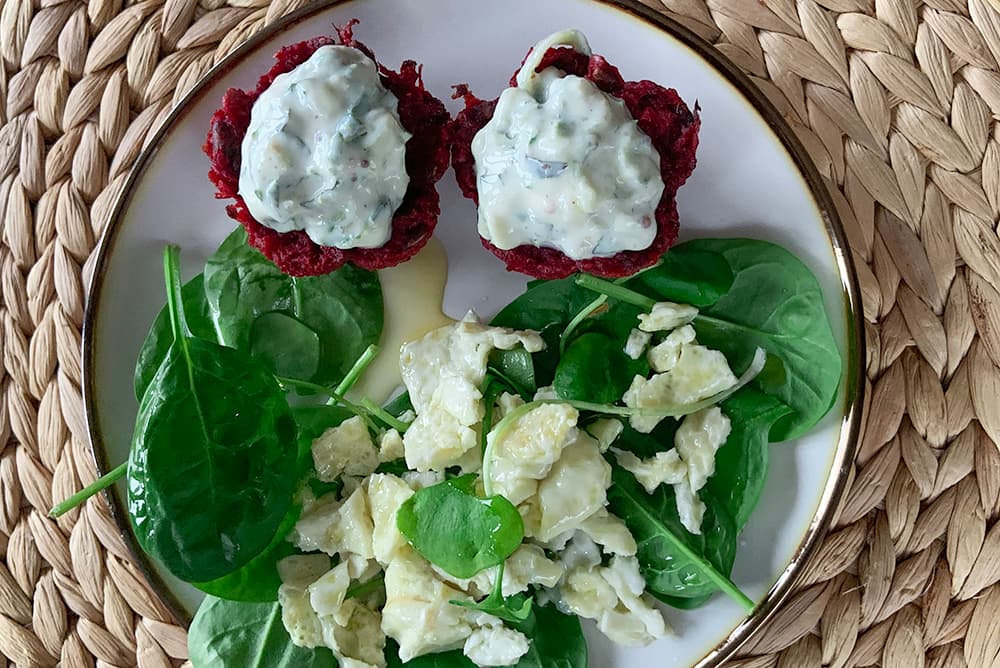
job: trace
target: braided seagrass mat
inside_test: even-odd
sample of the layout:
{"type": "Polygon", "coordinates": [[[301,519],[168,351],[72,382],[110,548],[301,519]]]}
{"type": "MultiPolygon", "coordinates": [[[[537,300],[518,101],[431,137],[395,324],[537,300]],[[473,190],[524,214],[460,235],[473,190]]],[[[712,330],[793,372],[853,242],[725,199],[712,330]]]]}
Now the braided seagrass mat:
{"type": "MultiPolygon", "coordinates": [[[[867,426],[834,529],[807,568],[793,596],[733,664],[743,668],[831,666],[1000,667],[1000,268],[1000,123],[1000,13],[983,0],[645,0],[711,42],[750,76],[782,111],[826,178],[848,232],[861,282],[868,347],[867,426]]],[[[144,140],[199,77],[247,36],[306,2],[287,0],[0,0],[0,348],[0,666],[170,666],[186,659],[186,634],[146,588],[100,498],[54,522],[45,516],[50,505],[95,478],[82,411],[80,348],[85,278],[108,213],[144,140]]]]}

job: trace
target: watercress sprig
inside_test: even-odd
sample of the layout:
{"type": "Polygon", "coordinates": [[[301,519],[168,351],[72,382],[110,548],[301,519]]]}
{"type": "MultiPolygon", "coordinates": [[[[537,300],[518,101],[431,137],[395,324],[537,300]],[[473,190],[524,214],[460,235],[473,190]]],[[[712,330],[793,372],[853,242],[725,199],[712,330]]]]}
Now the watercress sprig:
{"type": "Polygon", "coordinates": [[[656,300],[645,296],[618,283],[605,280],[589,274],[578,274],[574,280],[579,286],[598,293],[606,298],[611,298],[631,304],[645,310],[651,310],[656,303],[656,300]]]}
{"type": "Polygon", "coordinates": [[[518,594],[508,597],[504,597],[502,591],[502,584],[505,563],[501,562],[497,568],[497,572],[492,591],[487,597],[480,601],[466,601],[454,600],[448,601],[452,604],[487,613],[509,622],[515,623],[524,622],[531,613],[533,598],[524,594],[518,594]]]}
{"type": "Polygon", "coordinates": [[[524,537],[523,520],[515,507],[505,497],[489,495],[485,498],[475,496],[476,474],[466,474],[419,490],[403,503],[396,515],[397,528],[420,555],[455,577],[468,578],[487,568],[500,565],[521,545],[524,537]]]}

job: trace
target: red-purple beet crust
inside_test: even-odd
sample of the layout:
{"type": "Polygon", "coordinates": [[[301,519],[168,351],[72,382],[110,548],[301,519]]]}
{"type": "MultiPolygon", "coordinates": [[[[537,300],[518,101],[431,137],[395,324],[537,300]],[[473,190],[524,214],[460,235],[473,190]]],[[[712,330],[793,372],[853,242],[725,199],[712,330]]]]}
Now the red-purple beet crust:
{"type": "MultiPolygon", "coordinates": [[[[481,237],[482,245],[504,261],[508,269],[544,279],[562,278],[576,272],[585,272],[607,277],[627,276],[653,264],[676,240],[679,225],[675,199],[677,189],[685,182],[695,168],[700,122],[696,109],[692,113],[674,89],[666,89],[651,81],[623,81],[618,69],[598,55],[587,56],[569,48],[558,48],[547,51],[538,67],[538,72],[552,65],[567,73],[587,78],[603,91],[622,100],[642,131],[650,137],[660,156],[660,168],[665,188],[655,213],[657,233],[649,248],[638,251],[624,251],[613,256],[575,261],[556,249],[524,245],[503,251],[481,237]]],[[[475,167],[471,144],[476,133],[492,118],[497,100],[479,100],[464,86],[457,86],[456,97],[464,97],[466,108],[457,115],[449,130],[453,165],[458,183],[464,195],[478,204],[475,167]]],[[[509,83],[516,86],[516,72],[509,83]]]]}
{"type": "Polygon", "coordinates": [[[276,64],[259,80],[255,90],[228,89],[219,108],[213,116],[203,149],[210,159],[209,179],[217,186],[217,198],[235,200],[225,208],[230,216],[245,227],[251,245],[258,249],[284,272],[293,276],[319,275],[331,272],[347,262],[371,270],[397,265],[415,255],[432,235],[440,210],[435,184],[448,168],[449,150],[445,134],[450,117],[442,102],[424,89],[419,66],[412,60],[404,61],[398,73],[378,64],[370,50],[352,37],[352,28],[358,22],[354,20],[342,28],[336,28],[339,39],[323,36],[284,47],[275,54],[276,64]],[[264,226],[253,218],[238,191],[242,141],[249,124],[251,106],[276,77],[304,62],[321,46],[339,44],[358,48],[376,63],[383,85],[399,99],[398,110],[402,126],[413,135],[406,145],[406,168],[410,181],[402,203],[393,216],[391,238],[380,248],[344,250],[317,245],[302,231],[280,233],[264,226]]]}

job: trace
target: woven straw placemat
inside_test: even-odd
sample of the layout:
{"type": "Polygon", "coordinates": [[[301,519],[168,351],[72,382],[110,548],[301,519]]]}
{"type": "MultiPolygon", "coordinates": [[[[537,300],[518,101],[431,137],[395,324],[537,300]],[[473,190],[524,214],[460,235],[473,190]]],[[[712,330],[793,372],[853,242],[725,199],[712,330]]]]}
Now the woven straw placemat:
{"type": "MultiPolygon", "coordinates": [[[[834,527],[788,602],[733,663],[746,668],[827,666],[1000,667],[1000,368],[1000,241],[996,233],[1000,189],[1000,14],[984,0],[646,0],[705,38],[749,74],[784,114],[827,180],[849,235],[863,290],[868,351],[867,426],[834,527]]],[[[53,522],[45,515],[52,504],[94,478],[82,410],[80,348],[85,276],[109,210],[145,140],[182,94],[235,45],[263,26],[305,3],[294,0],[0,0],[0,217],[0,321],[0,384],[0,654],[17,666],[172,665],[186,659],[186,636],[143,583],[100,499],[53,522]]]]}

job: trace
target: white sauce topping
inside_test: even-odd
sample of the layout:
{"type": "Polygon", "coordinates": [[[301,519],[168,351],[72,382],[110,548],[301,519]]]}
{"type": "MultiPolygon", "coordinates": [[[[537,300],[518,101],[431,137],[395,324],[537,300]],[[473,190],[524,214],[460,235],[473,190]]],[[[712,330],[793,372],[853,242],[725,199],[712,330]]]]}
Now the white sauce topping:
{"type": "Polygon", "coordinates": [[[382,86],[374,63],[357,49],[343,46],[323,46],[297,68],[276,78],[252,106],[250,123],[243,143],[239,190],[251,213],[262,224],[280,232],[304,230],[316,244],[344,249],[378,247],[387,242],[391,234],[391,219],[404,198],[409,181],[405,168],[405,144],[411,135],[402,128],[397,111],[398,99],[382,86]]]}
{"type": "Polygon", "coordinates": [[[502,250],[524,245],[555,248],[574,260],[614,255],[622,251],[647,249],[657,233],[654,214],[664,188],[659,168],[659,155],[648,136],[640,130],[621,100],[608,95],[584,78],[565,74],[551,66],[538,74],[534,71],[548,48],[565,44],[589,56],[590,48],[581,32],[570,30],[551,35],[534,46],[517,77],[517,86],[503,90],[492,118],[478,133],[471,144],[477,171],[479,234],[502,250]]]}

